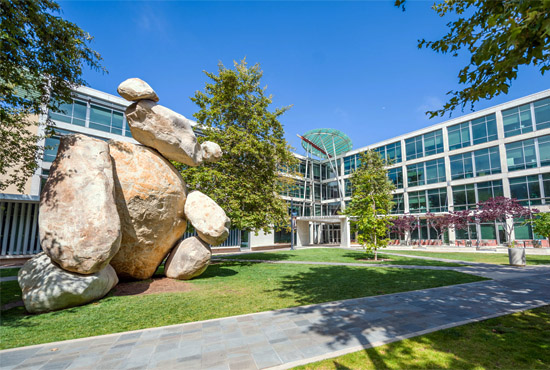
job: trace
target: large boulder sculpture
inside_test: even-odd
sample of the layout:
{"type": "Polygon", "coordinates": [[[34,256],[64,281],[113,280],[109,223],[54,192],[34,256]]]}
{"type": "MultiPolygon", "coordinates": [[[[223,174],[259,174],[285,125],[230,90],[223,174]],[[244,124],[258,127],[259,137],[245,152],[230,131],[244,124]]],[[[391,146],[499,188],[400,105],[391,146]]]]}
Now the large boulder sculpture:
{"type": "Polygon", "coordinates": [[[113,170],[108,143],[83,135],[69,135],[61,138],[57,156],[50,169],[50,174],[46,182],[41,196],[39,218],[39,234],[42,248],[48,256],[65,270],[85,274],[93,274],[107,266],[120,247],[121,235],[120,220],[114,200],[114,187],[113,170]]]}
{"type": "Polygon", "coordinates": [[[184,213],[184,208],[186,200],[186,185],[180,174],[173,165],[155,151],[143,146],[121,141],[110,141],[109,146],[115,169],[116,204],[120,216],[122,232],[122,239],[120,249],[111,262],[119,277],[131,277],[139,279],[146,279],[151,277],[176,242],[180,240],[184,233],[187,225],[184,213]]]}
{"type": "Polygon", "coordinates": [[[212,245],[218,245],[224,242],[229,235],[230,221],[221,207],[212,199],[199,191],[193,191],[188,196],[185,205],[185,215],[189,221],[193,226],[201,239],[212,245]]]}
{"type": "Polygon", "coordinates": [[[165,158],[191,166],[199,166],[202,162],[202,149],[195,136],[192,128],[191,121],[186,118],[182,115],[175,112],[150,100],[141,100],[129,106],[126,110],[126,116],[133,138],[144,145],[151,147],[159,151],[165,158]]]}
{"type": "Polygon", "coordinates": [[[212,253],[209,245],[197,237],[190,237],[179,243],[171,252],[164,267],[166,277],[183,280],[188,280],[200,275],[206,270],[210,262],[212,253]]]}
{"type": "Polygon", "coordinates": [[[22,291],[22,297],[26,310],[31,313],[39,313],[77,306],[102,298],[118,283],[118,278],[113,268],[109,265],[100,271],[87,275],[83,275],[67,271],[60,267],[44,253],[40,253],[25,263],[18,273],[18,281],[22,291]]]}
{"type": "Polygon", "coordinates": [[[204,272],[212,258],[209,244],[219,245],[229,236],[229,220],[223,210],[212,199],[197,191],[192,192],[188,198],[184,179],[169,160],[177,161],[192,166],[215,162],[221,159],[223,153],[219,145],[212,142],[199,144],[188,119],[155,102],[159,100],[155,91],[144,81],[134,78],[123,82],[118,89],[120,95],[134,103],[127,108],[126,117],[133,136],[141,145],[123,141],[106,142],[82,135],[69,135],[61,139],[58,154],[51,167],[50,174],[43,191],[40,206],[39,231],[41,244],[44,251],[27,262],[19,272],[18,281],[23,293],[24,305],[30,313],[46,312],[84,304],[105,296],[118,282],[119,278],[147,279],[151,277],[173,248],[166,264],[166,276],[178,279],[190,279],[204,272]],[[181,241],[188,221],[195,227],[199,236],[181,241]]]}

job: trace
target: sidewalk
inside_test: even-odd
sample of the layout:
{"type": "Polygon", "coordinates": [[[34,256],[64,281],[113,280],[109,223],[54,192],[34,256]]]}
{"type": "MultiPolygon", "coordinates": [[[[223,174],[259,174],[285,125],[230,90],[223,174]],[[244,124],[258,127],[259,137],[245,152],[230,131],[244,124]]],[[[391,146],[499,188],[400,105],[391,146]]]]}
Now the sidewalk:
{"type": "Polygon", "coordinates": [[[205,321],[67,341],[0,351],[0,368],[5,369],[175,369],[239,369],[286,368],[459,325],[550,304],[550,266],[537,266],[522,268],[478,264],[464,267],[447,267],[423,266],[422,268],[453,270],[493,278],[494,280],[387,295],[347,300],[205,321]]]}

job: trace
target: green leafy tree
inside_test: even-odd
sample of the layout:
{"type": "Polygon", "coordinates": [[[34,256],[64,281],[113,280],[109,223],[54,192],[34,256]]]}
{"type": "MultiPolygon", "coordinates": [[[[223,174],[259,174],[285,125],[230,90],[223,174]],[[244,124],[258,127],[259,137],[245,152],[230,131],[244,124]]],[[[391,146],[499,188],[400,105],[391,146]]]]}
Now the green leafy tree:
{"type": "Polygon", "coordinates": [[[183,176],[191,189],[198,189],[212,198],[222,207],[230,218],[233,227],[243,230],[263,231],[268,232],[273,225],[287,225],[289,220],[287,203],[279,196],[292,181],[288,177],[280,176],[279,170],[283,168],[292,168],[297,165],[297,161],[284,137],[283,127],[278,118],[291,107],[280,108],[270,112],[271,96],[265,96],[265,88],[260,87],[260,81],[263,74],[258,63],[250,68],[244,60],[239,63],[234,62],[234,69],[228,69],[220,63],[217,74],[204,72],[209,79],[203,91],[197,91],[191,100],[197,104],[200,109],[194,116],[199,123],[204,136],[199,138],[199,142],[212,141],[220,145],[223,152],[223,158],[217,163],[206,163],[198,167],[181,168],[183,176]]]}
{"type": "Polygon", "coordinates": [[[550,213],[539,213],[532,221],[531,220],[533,228],[533,232],[546,238],[550,241],[550,213]]]}
{"type": "Polygon", "coordinates": [[[360,161],[360,165],[350,178],[352,186],[352,199],[345,211],[346,215],[351,216],[358,232],[358,242],[365,248],[367,252],[374,252],[375,260],[377,260],[377,250],[388,245],[388,232],[392,217],[389,216],[393,205],[393,201],[392,190],[395,188],[393,183],[388,179],[385,167],[387,163],[379,154],[371,150],[369,150],[361,154],[360,161]]]}
{"type": "MultiPolygon", "coordinates": [[[[47,109],[57,110],[61,102],[71,103],[71,89],[79,85],[84,85],[85,81],[81,78],[83,65],[87,65],[93,69],[103,69],[100,64],[101,56],[89,47],[92,37],[76,25],[61,18],[59,5],[52,0],[0,0],[0,123],[0,191],[5,189],[10,185],[16,185],[21,192],[26,182],[37,168],[37,160],[41,157],[43,148],[38,147],[40,136],[36,128],[39,124],[38,116],[45,113],[47,109]]],[[[52,123],[44,120],[40,124],[52,123]]]]}
{"type": "MultiPolygon", "coordinates": [[[[451,97],[441,110],[427,112],[431,117],[442,116],[458,107],[464,108],[469,103],[473,109],[473,104],[481,99],[490,99],[502,93],[507,93],[512,81],[517,78],[519,66],[535,65],[543,74],[550,69],[550,0],[446,0],[434,3],[433,8],[439,16],[454,15],[458,18],[448,23],[449,32],[440,39],[435,41],[419,40],[419,48],[429,48],[437,52],[457,56],[460,51],[467,51],[470,56],[470,63],[461,69],[458,75],[459,83],[467,86],[463,90],[447,92],[451,97]]],[[[405,0],[395,0],[396,6],[404,7],[405,0]]]]}

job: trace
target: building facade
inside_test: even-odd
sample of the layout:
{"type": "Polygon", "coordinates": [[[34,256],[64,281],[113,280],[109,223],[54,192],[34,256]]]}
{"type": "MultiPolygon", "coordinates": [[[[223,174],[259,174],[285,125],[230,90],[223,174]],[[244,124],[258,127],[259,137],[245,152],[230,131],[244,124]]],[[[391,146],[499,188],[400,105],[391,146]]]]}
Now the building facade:
{"type": "MultiPolygon", "coordinates": [[[[323,218],[335,217],[351,198],[352,191],[349,178],[357,167],[360,153],[370,149],[376,151],[392,164],[388,167],[388,175],[395,185],[393,215],[409,214],[418,215],[421,227],[411,236],[427,245],[437,238],[437,233],[429,228],[424,216],[427,212],[439,213],[457,210],[474,209],[476,204],[492,197],[501,196],[518,199],[524,206],[532,207],[544,212],[550,212],[550,89],[534,94],[371,145],[347,152],[333,159],[316,160],[300,156],[300,176],[296,178],[297,187],[282,195],[289,201],[300,220],[316,224],[302,243],[309,244],[318,242],[317,224],[323,224],[323,218]],[[329,165],[330,160],[337,165],[329,165]]],[[[505,243],[503,227],[493,224],[471,224],[467,230],[451,231],[446,237],[451,244],[469,240],[490,245],[505,243]]],[[[334,219],[329,225],[321,227],[320,242],[330,243],[344,232],[334,219]]],[[[515,240],[531,240],[539,238],[521,220],[517,220],[515,240]]]]}
{"type": "MultiPolygon", "coordinates": [[[[437,213],[474,208],[477,203],[492,197],[501,195],[519,200],[523,205],[536,208],[544,212],[550,212],[550,89],[371,145],[350,151],[328,160],[295,154],[301,162],[296,172],[285,174],[294,178],[296,186],[290,188],[281,196],[289,202],[289,213],[295,214],[298,227],[296,239],[298,245],[326,244],[349,245],[352,239],[348,218],[339,214],[350,200],[352,192],[349,178],[357,167],[359,154],[371,148],[392,163],[388,168],[388,175],[395,185],[393,214],[417,214],[421,226],[412,237],[427,242],[438,237],[422,217],[428,212],[437,213]]],[[[56,135],[45,140],[46,149],[35,175],[29,180],[24,193],[9,189],[0,195],[0,238],[1,256],[31,255],[40,251],[37,222],[40,191],[49,173],[50,166],[56,155],[60,136],[78,132],[104,140],[112,139],[133,142],[124,114],[129,101],[91,88],[81,87],[75,91],[73,103],[62,106],[63,113],[48,113],[50,119],[54,120],[56,135]]],[[[228,251],[248,247],[260,249],[290,243],[291,234],[284,230],[274,230],[270,233],[244,235],[239,230],[233,230],[229,239],[221,248],[228,251]]],[[[473,225],[456,233],[451,229],[446,239],[452,244],[467,240],[484,241],[490,244],[503,244],[504,231],[496,224],[473,225]]],[[[522,226],[519,219],[515,238],[521,240],[537,239],[528,226],[522,226]]],[[[44,123],[48,116],[36,117],[44,123]]]]}

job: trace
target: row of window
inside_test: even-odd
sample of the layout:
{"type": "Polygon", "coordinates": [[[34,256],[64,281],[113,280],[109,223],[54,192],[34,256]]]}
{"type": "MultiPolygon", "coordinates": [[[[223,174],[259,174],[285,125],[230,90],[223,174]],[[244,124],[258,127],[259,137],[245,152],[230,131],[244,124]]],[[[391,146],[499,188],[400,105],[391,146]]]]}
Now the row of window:
{"type": "MultiPolygon", "coordinates": [[[[515,198],[524,206],[533,206],[545,204],[550,204],[550,173],[513,178],[509,179],[510,185],[510,192],[511,198],[515,198]]],[[[491,198],[504,195],[502,181],[497,180],[457,186],[453,186],[451,195],[453,200],[454,210],[458,210],[475,209],[477,204],[491,198]]],[[[442,212],[447,211],[447,192],[446,188],[439,188],[408,193],[409,205],[409,213],[442,212]]],[[[392,213],[400,214],[405,212],[404,199],[405,194],[395,194],[393,199],[394,203],[394,207],[392,213]]]]}
{"type": "MultiPolygon", "coordinates": [[[[494,222],[488,223],[470,223],[466,229],[455,230],[455,238],[458,240],[477,240],[479,236],[479,240],[496,240],[498,244],[506,242],[506,235],[503,226],[494,222]]],[[[437,230],[431,227],[426,219],[420,219],[418,228],[411,232],[411,240],[440,240],[437,230]]],[[[515,236],[516,240],[523,240],[544,239],[544,237],[533,233],[532,228],[530,224],[526,224],[521,220],[517,220],[514,226],[515,236]]],[[[402,237],[396,233],[390,233],[390,239],[400,239],[402,237]]],[[[448,234],[446,231],[443,235],[445,242],[448,242],[448,234]]]]}
{"type": "MultiPolygon", "coordinates": [[[[495,146],[449,157],[451,180],[457,180],[501,173],[501,164],[499,148],[495,146]]],[[[550,166],[550,135],[513,143],[506,144],[506,157],[509,172],[531,168],[546,166],[550,166]]],[[[442,182],[446,180],[444,158],[434,160],[406,166],[407,174],[407,185],[411,187],[442,182]]],[[[397,188],[404,188],[402,168],[388,169],[388,176],[397,188]]]]}
{"type": "Polygon", "coordinates": [[[124,136],[131,137],[130,130],[125,118],[123,107],[117,107],[105,105],[101,105],[97,103],[75,100],[70,104],[60,104],[60,113],[49,111],[49,118],[57,121],[98,130],[101,131],[124,136]]]}
{"type": "MultiPolygon", "coordinates": [[[[550,97],[529,104],[502,111],[504,132],[505,138],[550,127],[550,97]]],[[[448,127],[449,151],[488,142],[498,140],[496,114],[489,115],[448,127]]],[[[406,158],[411,160],[443,152],[443,137],[442,130],[438,130],[411,138],[405,140],[406,158]]],[[[378,148],[373,149],[381,154],[383,158],[396,163],[401,161],[401,144],[397,142],[378,148]]]]}

